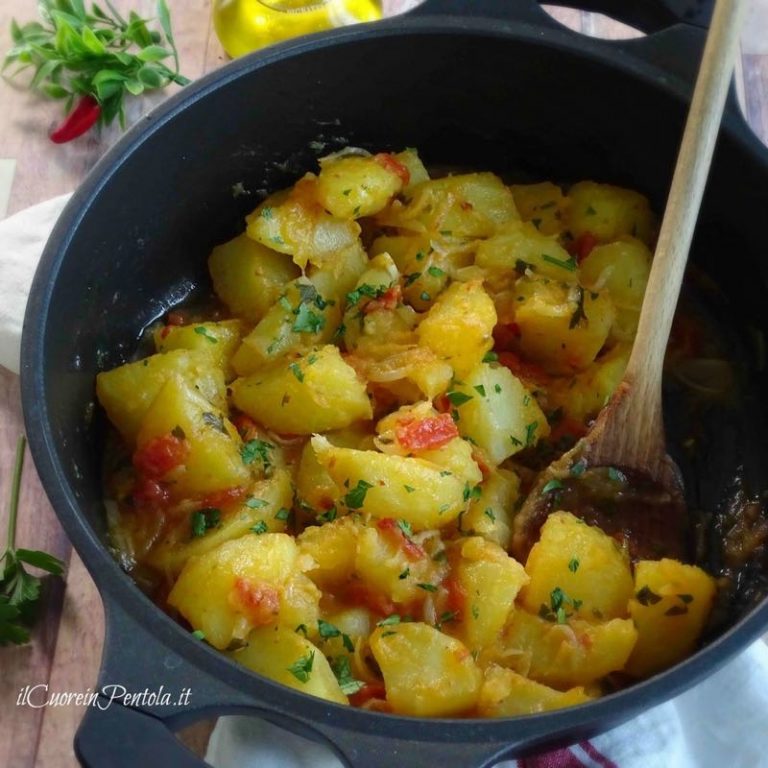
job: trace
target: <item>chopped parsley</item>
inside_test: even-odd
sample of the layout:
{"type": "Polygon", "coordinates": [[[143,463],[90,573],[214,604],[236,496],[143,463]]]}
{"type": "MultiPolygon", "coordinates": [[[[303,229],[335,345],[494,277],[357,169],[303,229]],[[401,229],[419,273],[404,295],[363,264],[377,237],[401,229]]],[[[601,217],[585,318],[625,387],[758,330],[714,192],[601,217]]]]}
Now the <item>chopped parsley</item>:
{"type": "Polygon", "coordinates": [[[619,470],[613,467],[609,467],[607,471],[608,477],[613,481],[621,483],[624,483],[628,480],[625,474],[619,470]]]}
{"type": "Polygon", "coordinates": [[[289,520],[290,514],[290,510],[285,507],[281,508],[275,513],[274,518],[278,520],[285,521],[289,520]]]}
{"type": "Polygon", "coordinates": [[[368,489],[372,488],[373,486],[365,480],[359,480],[356,486],[347,493],[344,498],[345,505],[350,509],[360,509],[363,505],[368,489]]]}
{"type": "Polygon", "coordinates": [[[385,286],[381,286],[377,287],[370,284],[364,283],[356,288],[356,289],[348,293],[346,297],[347,304],[351,307],[356,306],[363,296],[373,299],[381,297],[389,288],[385,286]]]}
{"type": "Polygon", "coordinates": [[[446,396],[451,404],[458,407],[464,404],[474,397],[459,391],[451,391],[446,393],[446,396]]]}
{"type": "Polygon", "coordinates": [[[480,384],[482,385],[477,385],[473,386],[473,389],[479,393],[482,397],[486,397],[486,391],[484,385],[480,384]]]}
{"type": "Polygon", "coordinates": [[[474,619],[477,620],[479,617],[479,613],[480,613],[479,609],[477,605],[473,603],[471,608],[471,612],[474,619]]]}
{"type": "Polygon", "coordinates": [[[493,351],[489,351],[482,357],[482,362],[487,363],[496,362],[498,361],[498,357],[497,353],[493,351]]]}
{"type": "Polygon", "coordinates": [[[574,477],[578,477],[584,474],[586,470],[587,466],[585,459],[580,459],[569,468],[569,474],[574,477]]]}
{"type": "Polygon", "coordinates": [[[209,530],[216,527],[220,524],[221,514],[220,509],[211,507],[197,510],[191,513],[190,519],[192,535],[195,537],[201,537],[209,530]]]}
{"type": "Polygon", "coordinates": [[[635,597],[640,604],[644,606],[651,606],[656,604],[662,600],[662,597],[651,590],[649,586],[645,585],[636,593],[635,597]]]}
{"type": "Polygon", "coordinates": [[[352,674],[349,658],[343,655],[338,657],[331,662],[331,667],[341,690],[346,695],[352,695],[360,691],[366,684],[355,679],[352,674]]]}
{"type": "Polygon", "coordinates": [[[542,489],[541,494],[544,495],[554,492],[561,491],[564,487],[562,482],[556,479],[552,479],[546,483],[542,489]]]}
{"type": "Polygon", "coordinates": [[[477,485],[471,488],[468,482],[465,485],[463,492],[463,500],[465,501],[476,500],[480,498],[482,491],[481,487],[477,485]]]}
{"type": "Polygon", "coordinates": [[[494,512],[492,508],[485,508],[484,513],[492,522],[496,522],[496,517],[494,512]]]}
{"type": "Polygon", "coordinates": [[[437,591],[437,586],[433,584],[427,583],[417,583],[416,586],[421,589],[429,592],[433,592],[433,593],[437,591]]]}
{"type": "Polygon", "coordinates": [[[317,516],[316,520],[321,523],[330,522],[336,519],[337,515],[337,510],[335,506],[332,506],[329,510],[317,516]]]}
{"type": "Polygon", "coordinates": [[[560,587],[555,587],[550,594],[550,606],[542,604],[539,613],[540,617],[560,624],[564,624],[569,616],[566,612],[566,605],[572,606],[574,610],[578,610],[584,601],[569,597],[560,587]]]}
{"type": "Polygon", "coordinates": [[[584,289],[577,285],[577,298],[576,302],[577,304],[576,309],[572,315],[569,324],[569,329],[573,329],[577,327],[582,320],[587,320],[587,319],[584,309],[584,289]]]}
{"type": "Polygon", "coordinates": [[[304,381],[304,374],[298,362],[294,362],[289,365],[289,369],[300,383],[304,381]]]}
{"type": "Polygon", "coordinates": [[[526,431],[525,446],[528,447],[532,446],[534,442],[536,430],[538,426],[538,421],[534,421],[526,425],[526,431]]]}
{"type": "Polygon", "coordinates": [[[399,580],[403,580],[407,578],[410,574],[410,568],[408,565],[405,570],[401,572],[398,576],[399,580]]]}
{"type": "Polygon", "coordinates": [[[431,300],[431,297],[429,293],[425,291],[424,291],[420,294],[419,298],[423,301],[427,302],[431,300]]]}
{"type": "Polygon", "coordinates": [[[266,441],[258,439],[254,439],[245,443],[241,448],[241,457],[244,464],[249,465],[258,459],[260,460],[266,469],[271,465],[270,452],[274,447],[274,445],[266,441]]]}
{"type": "Polygon", "coordinates": [[[318,631],[321,638],[326,639],[341,637],[344,648],[352,654],[354,651],[354,645],[350,637],[346,634],[342,632],[337,627],[330,623],[321,619],[318,619],[318,631]]]}
{"type": "Polygon", "coordinates": [[[245,503],[246,506],[252,509],[259,509],[264,507],[268,505],[268,502],[266,500],[254,497],[250,497],[245,503]]]}
{"type": "Polygon", "coordinates": [[[412,538],[413,534],[413,530],[411,525],[408,521],[401,519],[397,519],[397,525],[400,530],[406,538],[412,538]]]}
{"type": "Polygon", "coordinates": [[[390,626],[395,625],[401,623],[401,617],[397,614],[391,614],[391,615],[377,622],[376,626],[381,627],[386,626],[390,626]]]}
{"type": "Polygon", "coordinates": [[[273,213],[272,208],[267,206],[262,209],[260,216],[266,220],[273,220],[273,213]]]}
{"type": "Polygon", "coordinates": [[[207,341],[214,344],[218,343],[218,339],[212,334],[208,330],[205,326],[202,325],[194,327],[194,333],[204,337],[207,341]]]}
{"type": "Polygon", "coordinates": [[[193,637],[201,641],[205,639],[205,633],[201,630],[197,629],[199,630],[195,630],[191,633],[193,637]]]}
{"type": "Polygon", "coordinates": [[[445,271],[435,266],[430,266],[427,270],[428,274],[432,276],[437,278],[441,277],[445,275],[445,271]]]}
{"type": "Polygon", "coordinates": [[[296,314],[296,319],[292,327],[293,332],[312,333],[318,333],[325,327],[325,318],[319,315],[309,308],[308,304],[301,303],[296,314]]]}
{"type": "Polygon", "coordinates": [[[568,564],[568,568],[572,573],[576,573],[580,566],[580,561],[577,557],[572,557],[568,564]]]}
{"type": "Polygon", "coordinates": [[[254,525],[249,529],[253,534],[261,535],[268,532],[268,527],[265,521],[261,520],[254,525]]]}
{"type": "Polygon", "coordinates": [[[302,623],[297,626],[294,631],[298,634],[302,634],[305,637],[309,636],[308,635],[308,630],[306,624],[302,623]]]}
{"type": "Polygon", "coordinates": [[[405,489],[407,493],[412,493],[416,490],[415,488],[411,486],[406,484],[405,486],[404,484],[404,489],[405,489]]]}
{"type": "Polygon", "coordinates": [[[405,287],[408,287],[414,283],[421,276],[421,272],[415,272],[404,276],[404,283],[405,287]]]}
{"type": "Polygon", "coordinates": [[[307,655],[300,658],[289,667],[287,669],[296,679],[303,683],[308,682],[311,676],[314,661],[315,651],[310,651],[307,655]]]}

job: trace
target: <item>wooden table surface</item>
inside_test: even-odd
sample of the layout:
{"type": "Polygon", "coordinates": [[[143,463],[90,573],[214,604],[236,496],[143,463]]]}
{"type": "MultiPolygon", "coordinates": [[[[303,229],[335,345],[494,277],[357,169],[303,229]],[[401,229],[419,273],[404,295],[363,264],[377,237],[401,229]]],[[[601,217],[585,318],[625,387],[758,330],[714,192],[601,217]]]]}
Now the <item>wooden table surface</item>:
{"type": "MultiPolygon", "coordinates": [[[[34,709],[14,705],[21,686],[48,683],[50,691],[84,692],[95,685],[103,637],[103,610],[95,587],[58,523],[29,460],[24,478],[17,540],[20,546],[50,551],[68,563],[66,582],[59,582],[47,593],[45,611],[29,646],[0,649],[0,766],[11,768],[66,768],[77,765],[72,749],[72,738],[83,712],[76,706],[34,709]]],[[[109,129],[64,146],[50,144],[46,134],[59,117],[59,105],[45,102],[0,82],[0,218],[74,188],[101,155],[120,136],[117,128],[109,129]]],[[[742,53],[737,72],[737,85],[747,118],[756,133],[768,144],[768,0],[751,0],[749,16],[742,39],[742,53]]],[[[169,0],[183,72],[193,79],[225,63],[225,57],[210,25],[211,0],[169,0]]],[[[0,533],[5,531],[6,502],[15,444],[22,427],[18,378],[0,367],[0,533]]],[[[602,17],[562,9],[552,10],[557,19],[583,32],[603,37],[624,37],[629,30],[602,17]]],[[[0,54],[11,44],[7,32],[12,17],[24,22],[36,16],[34,0],[2,0],[0,7],[0,54]]],[[[113,0],[120,10],[132,9],[151,17],[155,0],[113,0]]],[[[132,121],[167,95],[157,94],[147,98],[133,100],[129,116],[132,121]]],[[[185,740],[203,750],[210,726],[204,723],[185,734],[185,740]]],[[[390,0],[392,7],[410,0],[390,0]]]]}

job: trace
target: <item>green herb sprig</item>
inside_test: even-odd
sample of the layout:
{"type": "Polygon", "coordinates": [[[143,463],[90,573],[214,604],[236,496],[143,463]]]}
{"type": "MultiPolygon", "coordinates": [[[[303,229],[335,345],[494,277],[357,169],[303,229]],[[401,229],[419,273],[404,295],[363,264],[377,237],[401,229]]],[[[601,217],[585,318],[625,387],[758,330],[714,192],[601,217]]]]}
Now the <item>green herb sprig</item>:
{"type": "Polygon", "coordinates": [[[100,105],[99,122],[108,125],[117,117],[121,126],[125,127],[124,99],[126,94],[137,96],[144,92],[162,88],[172,83],[186,86],[190,81],[179,72],[179,60],[171,28],[170,13],[165,0],[158,0],[156,15],[161,30],[150,29],[151,20],[142,18],[132,11],[126,20],[109,1],[105,0],[106,10],[94,2],[88,11],[84,0],[40,0],[37,4],[41,19],[21,25],[14,20],[11,25],[12,47],[5,56],[2,71],[13,64],[19,65],[10,75],[11,80],[24,71],[32,72],[27,87],[47,97],[65,101],[65,112],[69,113],[78,98],[90,97],[100,105]],[[173,66],[162,63],[172,58],[173,66]]]}
{"type": "Polygon", "coordinates": [[[30,629],[39,606],[42,582],[41,578],[27,572],[25,565],[38,568],[54,576],[61,576],[65,567],[62,561],[46,552],[20,548],[16,548],[15,542],[19,500],[26,442],[25,436],[20,436],[17,445],[12,479],[8,521],[8,530],[6,548],[0,560],[2,567],[2,575],[0,579],[0,646],[27,643],[30,638],[30,629]]]}

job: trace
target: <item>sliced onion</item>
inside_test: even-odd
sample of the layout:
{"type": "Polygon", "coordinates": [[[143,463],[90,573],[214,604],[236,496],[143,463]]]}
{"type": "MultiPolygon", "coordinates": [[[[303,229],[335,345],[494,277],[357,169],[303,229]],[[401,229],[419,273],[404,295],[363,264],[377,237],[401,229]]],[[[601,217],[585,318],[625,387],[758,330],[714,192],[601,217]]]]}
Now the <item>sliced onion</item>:
{"type": "Polygon", "coordinates": [[[348,146],[337,151],[324,156],[318,159],[318,161],[321,166],[326,162],[337,160],[348,156],[369,157],[373,154],[363,148],[348,146]]]}

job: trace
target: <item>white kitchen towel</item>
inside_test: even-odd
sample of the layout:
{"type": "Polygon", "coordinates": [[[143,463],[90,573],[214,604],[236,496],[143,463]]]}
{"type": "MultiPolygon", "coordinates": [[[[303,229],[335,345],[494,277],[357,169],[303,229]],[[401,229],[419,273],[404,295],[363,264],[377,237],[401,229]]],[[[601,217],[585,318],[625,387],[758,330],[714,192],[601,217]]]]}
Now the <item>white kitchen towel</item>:
{"type": "MultiPolygon", "coordinates": [[[[500,763],[507,768],[730,768],[768,768],[768,646],[760,640],[724,668],[692,690],[667,703],[655,707],[630,722],[592,740],[536,757],[500,763]]],[[[42,249],[69,195],[64,195],[23,211],[0,222],[0,364],[17,373],[19,368],[20,335],[27,295],[42,249]]],[[[212,735],[206,758],[215,768],[340,768],[341,764],[328,748],[286,732],[266,722],[248,717],[221,717],[212,735]]]]}

